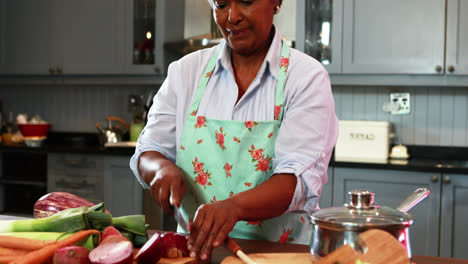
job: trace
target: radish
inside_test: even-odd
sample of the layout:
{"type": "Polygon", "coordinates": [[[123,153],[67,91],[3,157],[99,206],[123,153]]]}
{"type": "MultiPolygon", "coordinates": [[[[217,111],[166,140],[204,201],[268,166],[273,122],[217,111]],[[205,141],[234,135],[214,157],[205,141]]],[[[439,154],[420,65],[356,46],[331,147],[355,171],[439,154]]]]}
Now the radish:
{"type": "Polygon", "coordinates": [[[123,236],[120,231],[113,226],[107,226],[102,232],[101,237],[101,241],[105,240],[107,237],[115,235],[124,237],[123,236]]]}
{"type": "Polygon", "coordinates": [[[90,252],[87,248],[79,246],[68,246],[66,247],[60,248],[56,250],[55,251],[53,258],[53,263],[56,264],[89,264],[90,262],[88,256],[90,252]]]}
{"type": "Polygon", "coordinates": [[[127,239],[121,235],[110,235],[101,241],[98,247],[92,250],[89,255],[89,259],[92,264],[132,264],[133,260],[133,246],[131,242],[127,239]]]}

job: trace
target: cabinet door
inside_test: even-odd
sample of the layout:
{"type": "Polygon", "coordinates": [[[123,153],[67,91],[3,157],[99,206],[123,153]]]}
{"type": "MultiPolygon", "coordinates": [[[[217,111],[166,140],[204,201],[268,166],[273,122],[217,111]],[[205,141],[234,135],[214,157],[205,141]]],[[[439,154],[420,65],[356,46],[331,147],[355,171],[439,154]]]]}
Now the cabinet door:
{"type": "Polygon", "coordinates": [[[55,0],[55,15],[61,23],[52,25],[56,31],[56,35],[55,40],[59,46],[58,50],[53,50],[59,55],[55,63],[60,67],[63,74],[104,74],[123,73],[123,67],[124,27],[125,21],[123,0],[103,0],[99,1],[85,0],[78,1],[68,0],[55,0]]]}
{"type": "Polygon", "coordinates": [[[395,0],[391,1],[385,0],[344,0],[343,37],[343,73],[419,74],[443,74],[444,50],[445,0],[395,0]]]}
{"type": "Polygon", "coordinates": [[[468,12],[468,2],[463,0],[447,0],[447,39],[446,62],[446,74],[463,75],[468,75],[468,16],[466,15],[468,12]]]}
{"type": "Polygon", "coordinates": [[[452,174],[443,174],[442,195],[441,222],[441,230],[440,257],[447,257],[468,259],[468,244],[466,243],[468,235],[468,230],[466,227],[468,216],[468,175],[452,174]]]}
{"type": "Polygon", "coordinates": [[[328,178],[328,179],[327,183],[323,186],[321,196],[319,202],[320,209],[321,208],[328,208],[332,206],[333,190],[332,185],[333,187],[333,167],[329,167],[327,172],[328,178]]]}
{"type": "Polygon", "coordinates": [[[116,156],[106,156],[105,159],[104,188],[104,197],[105,207],[111,212],[113,216],[119,216],[135,214],[143,214],[143,192],[141,186],[132,172],[129,167],[129,163],[130,157],[116,156]]]}
{"type": "Polygon", "coordinates": [[[334,167],[334,173],[333,200],[334,206],[343,206],[348,200],[348,196],[347,192],[356,189],[366,189],[375,192],[375,203],[381,205],[389,206],[394,208],[398,205],[417,188],[422,187],[428,188],[431,193],[426,199],[412,209],[408,212],[413,216],[414,223],[410,228],[412,255],[438,256],[440,197],[440,183],[438,180],[441,173],[433,173],[375,169],[366,169],[342,168],[334,167]]]}
{"type": "Polygon", "coordinates": [[[125,70],[127,73],[142,74],[153,74],[161,77],[165,74],[168,64],[173,61],[180,58],[178,54],[172,54],[164,49],[165,42],[181,41],[184,37],[184,12],[185,0],[154,0],[154,5],[149,5],[154,9],[154,22],[148,24],[154,24],[154,33],[152,37],[154,42],[154,55],[153,62],[147,63],[135,63],[135,56],[144,56],[140,50],[138,55],[134,52],[138,50],[139,42],[139,38],[147,31],[141,28],[140,18],[142,14],[153,13],[144,10],[147,4],[145,1],[137,0],[126,1],[126,24],[125,28],[126,36],[126,41],[124,54],[125,70]],[[142,8],[138,8],[139,5],[146,5],[142,8]],[[136,9],[144,9],[139,11],[136,9]]]}
{"type": "Polygon", "coordinates": [[[296,45],[297,49],[306,53],[312,56],[321,62],[325,67],[329,73],[340,73],[342,62],[342,30],[343,8],[343,0],[297,0],[296,35],[296,45]]]}
{"type": "Polygon", "coordinates": [[[3,0],[1,3],[0,17],[2,28],[0,50],[1,54],[0,59],[0,74],[49,74],[51,48],[52,46],[52,34],[50,28],[50,24],[55,22],[52,16],[51,4],[50,0],[39,1],[33,0],[17,0],[13,1],[3,0]]]}

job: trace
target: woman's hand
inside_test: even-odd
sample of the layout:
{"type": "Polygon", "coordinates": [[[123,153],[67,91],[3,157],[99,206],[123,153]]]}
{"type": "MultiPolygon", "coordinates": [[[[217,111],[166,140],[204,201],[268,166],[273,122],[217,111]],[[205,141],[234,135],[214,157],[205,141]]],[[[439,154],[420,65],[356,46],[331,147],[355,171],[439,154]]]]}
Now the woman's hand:
{"type": "Polygon", "coordinates": [[[216,202],[209,204],[204,204],[199,207],[195,215],[195,217],[191,227],[191,232],[188,241],[188,245],[190,252],[190,256],[194,257],[198,256],[202,261],[207,261],[211,259],[211,254],[213,249],[222,245],[230,232],[239,219],[236,207],[231,198],[225,200],[216,202]]]}
{"type": "Polygon", "coordinates": [[[160,152],[150,151],[149,152],[145,152],[140,156],[139,165],[140,174],[145,182],[150,186],[152,198],[163,210],[166,214],[171,215],[173,214],[173,206],[179,207],[186,192],[186,188],[183,171],[172,162],[163,156],[160,152]]]}

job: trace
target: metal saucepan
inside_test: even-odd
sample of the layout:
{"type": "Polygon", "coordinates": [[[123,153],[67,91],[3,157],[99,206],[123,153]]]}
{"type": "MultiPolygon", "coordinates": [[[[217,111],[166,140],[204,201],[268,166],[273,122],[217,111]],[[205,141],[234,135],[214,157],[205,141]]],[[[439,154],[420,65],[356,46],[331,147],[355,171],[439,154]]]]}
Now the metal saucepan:
{"type": "Polygon", "coordinates": [[[350,198],[350,202],[343,207],[333,207],[320,210],[310,216],[313,226],[313,230],[310,245],[310,251],[312,255],[319,256],[325,256],[343,245],[349,245],[357,250],[361,250],[357,241],[360,234],[366,230],[375,228],[387,231],[397,238],[406,250],[410,259],[412,257],[409,233],[409,228],[413,222],[413,218],[406,212],[426,197],[431,192],[425,188],[418,188],[395,209],[394,208],[373,204],[374,198],[374,193],[366,190],[349,191],[350,198]]]}

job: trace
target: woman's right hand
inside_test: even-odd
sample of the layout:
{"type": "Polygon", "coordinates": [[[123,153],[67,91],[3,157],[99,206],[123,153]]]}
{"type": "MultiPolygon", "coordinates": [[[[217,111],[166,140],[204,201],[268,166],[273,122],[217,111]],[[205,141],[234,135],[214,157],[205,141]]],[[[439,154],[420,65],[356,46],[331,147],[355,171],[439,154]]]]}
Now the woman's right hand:
{"type": "Polygon", "coordinates": [[[163,210],[166,214],[171,215],[173,214],[173,206],[179,207],[186,192],[186,188],[183,171],[171,161],[159,152],[153,151],[149,151],[141,154],[138,166],[140,174],[144,181],[150,186],[152,198],[163,210]]]}

